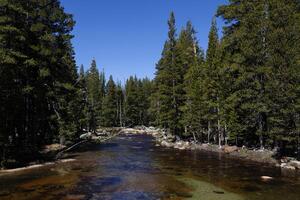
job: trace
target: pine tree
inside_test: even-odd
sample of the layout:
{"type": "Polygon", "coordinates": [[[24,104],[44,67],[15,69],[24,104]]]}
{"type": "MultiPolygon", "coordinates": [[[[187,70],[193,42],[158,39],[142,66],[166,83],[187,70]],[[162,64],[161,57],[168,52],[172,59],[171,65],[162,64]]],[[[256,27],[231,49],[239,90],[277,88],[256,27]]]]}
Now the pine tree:
{"type": "Polygon", "coordinates": [[[244,144],[253,145],[259,144],[261,148],[266,144],[276,145],[284,140],[290,142],[295,138],[297,130],[296,122],[298,117],[297,102],[299,90],[299,69],[299,62],[297,65],[297,54],[299,54],[299,19],[299,2],[293,0],[289,1],[276,0],[270,1],[240,1],[232,0],[229,5],[221,6],[217,13],[226,20],[228,25],[224,28],[224,49],[227,55],[229,68],[231,77],[226,80],[234,79],[230,88],[230,94],[226,97],[225,114],[227,120],[229,132],[233,135],[242,139],[244,144]]]}
{"type": "Polygon", "coordinates": [[[225,32],[224,41],[228,43],[227,45],[226,51],[231,53],[232,60],[231,63],[237,65],[235,86],[235,90],[231,94],[236,100],[234,108],[237,115],[238,123],[240,128],[239,135],[243,136],[243,139],[253,143],[259,135],[259,138],[261,147],[263,147],[263,138],[266,133],[267,110],[265,90],[266,72],[269,70],[265,64],[266,56],[266,25],[265,25],[267,14],[266,7],[264,2],[241,2],[237,5],[235,1],[231,1],[231,5],[219,7],[219,12],[228,22],[232,22],[229,26],[225,28],[225,32]]]}
{"type": "Polygon", "coordinates": [[[103,102],[103,126],[106,127],[112,127],[117,126],[118,122],[117,113],[118,107],[117,102],[116,85],[114,81],[112,76],[110,76],[108,81],[106,85],[106,95],[103,102]]]}
{"type": "Polygon", "coordinates": [[[176,112],[175,86],[176,85],[174,76],[175,60],[176,35],[175,18],[174,13],[171,13],[170,18],[168,22],[169,30],[168,35],[168,39],[165,44],[164,49],[162,53],[162,57],[156,66],[156,70],[157,70],[155,79],[157,86],[157,93],[156,95],[158,103],[157,104],[159,105],[157,114],[159,127],[160,126],[164,128],[168,128],[172,133],[176,134],[176,112]]]}
{"type": "Polygon", "coordinates": [[[88,112],[89,130],[93,131],[95,132],[97,128],[100,124],[101,110],[102,103],[101,84],[100,75],[95,60],[92,60],[91,66],[86,76],[87,78],[87,94],[89,110],[88,112]]]}
{"type": "Polygon", "coordinates": [[[117,99],[116,97],[117,101],[117,125],[120,125],[118,126],[123,127],[124,125],[124,120],[125,116],[124,105],[125,103],[124,102],[125,100],[123,88],[121,83],[119,82],[117,85],[116,93],[117,99]]]}
{"type": "Polygon", "coordinates": [[[216,142],[216,136],[218,136],[219,145],[221,145],[222,140],[221,136],[221,132],[220,107],[220,81],[219,68],[220,68],[217,55],[219,46],[218,32],[216,23],[216,19],[214,18],[210,29],[209,36],[208,47],[206,55],[206,62],[204,70],[204,77],[203,83],[204,89],[202,94],[204,98],[204,103],[205,107],[204,110],[206,120],[207,118],[207,122],[208,144],[210,141],[211,136],[213,136],[216,142]]]}
{"type": "Polygon", "coordinates": [[[77,123],[76,110],[72,109],[77,102],[76,94],[78,89],[75,85],[77,77],[76,68],[74,58],[74,52],[71,43],[72,36],[70,33],[74,25],[74,22],[71,15],[66,14],[58,1],[19,1],[1,0],[0,22],[1,30],[0,44],[1,69],[0,71],[2,79],[0,88],[3,93],[1,108],[3,116],[1,116],[1,133],[6,133],[2,139],[5,143],[11,146],[6,148],[11,156],[18,157],[25,160],[34,155],[42,144],[52,142],[65,135],[71,138],[78,130],[77,123]],[[22,152],[18,151],[22,148],[22,152]]]}
{"type": "Polygon", "coordinates": [[[103,126],[104,122],[103,115],[103,110],[104,98],[106,94],[106,79],[104,70],[100,72],[100,94],[101,98],[100,105],[100,118],[99,125],[102,126],[103,126]]]}
{"type": "Polygon", "coordinates": [[[24,70],[24,65],[22,64],[27,57],[26,53],[22,49],[22,44],[26,39],[26,31],[22,30],[25,26],[21,25],[26,23],[26,9],[24,8],[25,4],[21,2],[20,3],[5,0],[1,0],[0,3],[1,8],[0,13],[0,58],[0,74],[1,78],[0,82],[1,94],[0,98],[1,98],[0,136],[1,154],[2,155],[1,164],[3,167],[5,161],[9,155],[11,148],[14,144],[16,144],[20,134],[25,137],[25,133],[20,133],[23,124],[17,124],[24,116],[22,108],[24,104],[22,90],[21,75],[24,70]],[[17,21],[18,17],[21,20],[19,25],[17,21]]]}
{"type": "Polygon", "coordinates": [[[188,21],[186,27],[181,32],[178,39],[177,46],[176,44],[177,50],[176,64],[180,75],[178,82],[177,91],[180,107],[180,120],[181,124],[185,127],[185,137],[192,133],[195,139],[194,130],[193,132],[190,124],[191,122],[189,118],[192,114],[189,109],[191,108],[189,104],[191,103],[189,95],[187,94],[188,90],[188,87],[191,87],[191,82],[199,78],[194,76],[191,81],[187,76],[191,68],[199,67],[198,66],[204,58],[201,58],[202,54],[201,50],[198,45],[197,39],[195,36],[196,33],[190,21],[188,21]]]}
{"type": "Polygon", "coordinates": [[[275,146],[280,146],[282,150],[282,153],[297,152],[300,157],[300,150],[299,146],[300,142],[299,137],[299,117],[300,81],[300,65],[299,60],[300,42],[300,38],[299,34],[300,30],[300,16],[299,11],[300,5],[299,1],[291,0],[287,1],[279,0],[270,0],[267,8],[268,12],[267,25],[267,34],[266,38],[267,44],[267,60],[266,65],[272,67],[268,74],[270,80],[266,85],[266,91],[269,101],[268,107],[269,113],[268,120],[269,138],[271,138],[267,141],[275,146]]]}
{"type": "Polygon", "coordinates": [[[143,125],[147,126],[150,124],[151,118],[152,117],[150,112],[149,112],[151,97],[152,92],[153,94],[153,83],[150,79],[146,77],[147,78],[140,79],[139,84],[139,92],[138,92],[140,108],[141,109],[140,114],[140,124],[138,125],[143,125]]]}
{"type": "Polygon", "coordinates": [[[81,110],[79,118],[79,122],[80,130],[88,130],[88,117],[87,117],[89,113],[88,112],[88,105],[87,88],[87,82],[83,64],[80,67],[78,79],[77,83],[79,88],[78,93],[80,100],[80,110],[81,110]]]}
{"type": "Polygon", "coordinates": [[[149,125],[157,127],[160,127],[159,113],[160,109],[159,111],[160,106],[158,88],[158,84],[155,77],[155,79],[152,82],[152,87],[151,92],[149,98],[149,106],[147,110],[149,114],[149,125]]]}
{"type": "Polygon", "coordinates": [[[204,116],[203,107],[203,99],[202,101],[203,96],[199,95],[203,87],[202,83],[203,79],[204,57],[203,50],[199,47],[197,39],[194,32],[193,28],[189,28],[189,22],[186,29],[187,30],[193,30],[191,31],[184,31],[189,33],[187,44],[185,48],[183,48],[183,53],[181,54],[185,60],[186,65],[189,66],[185,75],[184,76],[184,80],[185,102],[182,108],[183,114],[182,123],[185,127],[185,135],[188,136],[193,135],[194,140],[200,137],[201,143],[203,140],[204,116]]]}
{"type": "MultiPolygon", "coordinates": [[[[174,13],[172,13],[168,22],[169,28],[168,37],[169,37],[165,44],[163,52],[162,57],[158,63],[156,68],[157,70],[155,79],[157,88],[157,93],[153,95],[155,96],[157,102],[153,105],[159,105],[155,107],[159,110],[157,111],[158,123],[161,127],[166,128],[173,134],[178,134],[182,132],[183,128],[182,124],[180,123],[182,118],[182,107],[184,103],[184,75],[188,67],[180,55],[180,46],[185,46],[183,38],[178,45],[177,43],[175,21],[174,13]]],[[[182,32],[181,37],[185,37],[186,33],[182,32]]]]}
{"type": "Polygon", "coordinates": [[[139,89],[138,81],[137,77],[135,77],[131,76],[126,82],[125,87],[125,110],[126,122],[126,126],[132,126],[139,125],[140,123],[140,117],[141,107],[138,105],[142,102],[139,101],[141,100],[138,95],[139,89]]]}

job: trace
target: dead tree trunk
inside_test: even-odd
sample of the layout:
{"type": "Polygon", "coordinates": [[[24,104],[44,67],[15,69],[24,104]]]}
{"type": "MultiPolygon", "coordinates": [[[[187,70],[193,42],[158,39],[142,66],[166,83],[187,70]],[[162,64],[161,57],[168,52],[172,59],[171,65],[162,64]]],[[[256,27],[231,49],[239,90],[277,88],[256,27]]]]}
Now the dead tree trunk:
{"type": "Polygon", "coordinates": [[[208,123],[208,139],[207,140],[209,145],[210,141],[211,127],[211,124],[209,120],[208,123]]]}

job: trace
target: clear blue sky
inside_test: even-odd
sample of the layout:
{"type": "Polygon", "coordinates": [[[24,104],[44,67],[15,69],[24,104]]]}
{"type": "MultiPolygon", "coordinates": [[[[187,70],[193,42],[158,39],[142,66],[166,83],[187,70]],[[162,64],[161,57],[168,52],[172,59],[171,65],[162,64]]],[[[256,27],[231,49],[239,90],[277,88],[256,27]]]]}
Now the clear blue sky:
{"type": "MultiPolygon", "coordinates": [[[[124,82],[125,79],[131,75],[136,75],[139,77],[145,77],[154,78],[155,65],[159,59],[164,43],[167,38],[167,22],[170,12],[174,10],[178,32],[185,25],[188,20],[191,20],[197,32],[199,43],[203,49],[207,49],[208,34],[212,18],[218,6],[227,2],[226,0],[62,0],[62,4],[67,12],[73,14],[76,24],[73,33],[75,37],[72,42],[75,48],[77,66],[83,64],[86,70],[90,66],[91,60],[95,57],[99,70],[105,69],[106,75],[113,75],[114,79],[124,82]]],[[[218,25],[221,26],[221,20],[218,20],[218,25]]]]}

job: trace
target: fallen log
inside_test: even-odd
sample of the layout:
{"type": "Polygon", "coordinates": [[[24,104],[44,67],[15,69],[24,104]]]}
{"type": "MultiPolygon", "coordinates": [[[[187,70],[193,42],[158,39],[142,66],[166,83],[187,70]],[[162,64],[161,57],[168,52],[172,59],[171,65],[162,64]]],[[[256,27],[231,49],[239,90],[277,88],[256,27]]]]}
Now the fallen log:
{"type": "Polygon", "coordinates": [[[57,159],[61,157],[63,153],[64,153],[74,148],[79,145],[88,141],[89,140],[83,140],[79,142],[77,142],[77,143],[62,151],[57,154],[55,158],[57,159]]]}
{"type": "MultiPolygon", "coordinates": [[[[121,130],[115,134],[113,134],[110,136],[104,138],[100,136],[94,136],[88,135],[90,136],[85,139],[81,141],[80,141],[58,153],[57,154],[55,158],[57,159],[61,157],[64,153],[71,150],[77,146],[86,142],[91,141],[96,141],[97,143],[101,143],[113,138],[114,137],[115,137],[121,134],[122,132],[122,130],[121,130]]],[[[80,137],[83,138],[85,137],[80,137]]]]}

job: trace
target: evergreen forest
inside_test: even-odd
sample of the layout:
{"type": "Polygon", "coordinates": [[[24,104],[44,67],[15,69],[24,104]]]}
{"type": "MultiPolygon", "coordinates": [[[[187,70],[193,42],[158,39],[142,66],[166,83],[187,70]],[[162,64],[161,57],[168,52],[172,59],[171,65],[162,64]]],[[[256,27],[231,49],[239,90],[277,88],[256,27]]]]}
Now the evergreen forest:
{"type": "Polygon", "coordinates": [[[0,0],[0,161],[3,168],[9,160],[27,161],[38,155],[44,145],[56,143],[71,144],[80,140],[79,136],[85,132],[96,132],[99,127],[123,127],[146,126],[158,127],[173,135],[203,143],[244,146],[250,148],[261,148],[278,149],[281,155],[300,156],[300,0],[229,0],[226,5],[221,5],[211,19],[211,26],[208,37],[208,47],[205,52],[199,44],[200,38],[196,38],[197,29],[202,27],[194,27],[190,20],[183,29],[177,30],[175,13],[171,13],[167,22],[168,32],[161,53],[161,58],[157,61],[154,79],[131,76],[124,83],[114,80],[113,76],[106,76],[101,66],[101,61],[92,60],[90,66],[77,66],[75,59],[75,52],[71,41],[73,37],[72,32],[75,25],[72,14],[66,13],[59,0],[0,0]],[[225,22],[220,36],[217,23],[217,18],[225,22]]]}

